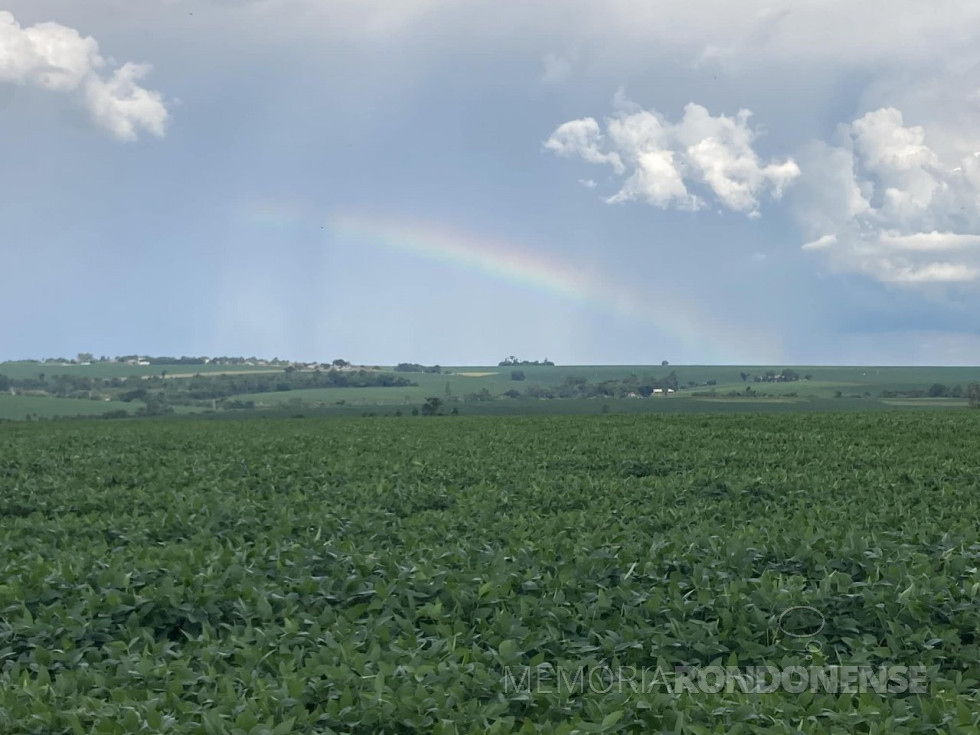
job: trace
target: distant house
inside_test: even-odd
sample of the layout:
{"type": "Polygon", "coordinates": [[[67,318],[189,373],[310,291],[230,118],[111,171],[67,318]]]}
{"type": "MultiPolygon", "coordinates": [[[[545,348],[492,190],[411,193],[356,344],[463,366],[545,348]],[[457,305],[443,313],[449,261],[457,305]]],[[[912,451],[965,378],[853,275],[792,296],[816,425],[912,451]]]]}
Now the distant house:
{"type": "Polygon", "coordinates": [[[658,395],[658,394],[662,395],[664,393],[664,389],[660,388],[654,388],[652,392],[653,395],[658,395]]]}
{"type": "Polygon", "coordinates": [[[136,364],[139,366],[148,366],[151,364],[149,360],[142,359],[138,360],[136,364]]]}
{"type": "Polygon", "coordinates": [[[638,398],[640,397],[638,393],[634,392],[630,392],[627,394],[627,398],[638,398]]]}

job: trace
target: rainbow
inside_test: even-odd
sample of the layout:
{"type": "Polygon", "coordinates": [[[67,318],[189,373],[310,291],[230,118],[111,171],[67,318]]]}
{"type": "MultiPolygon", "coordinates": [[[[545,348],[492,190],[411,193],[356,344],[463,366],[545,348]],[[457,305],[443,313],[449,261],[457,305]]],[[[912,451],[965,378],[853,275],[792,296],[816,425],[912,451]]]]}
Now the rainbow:
{"type": "Polygon", "coordinates": [[[543,254],[512,242],[488,238],[452,229],[442,224],[363,214],[342,213],[323,218],[306,216],[300,208],[290,204],[265,202],[249,208],[247,219],[251,224],[278,230],[304,225],[323,229],[334,245],[354,244],[399,252],[469,270],[506,283],[548,294],[602,313],[651,325],[660,333],[676,339],[700,362],[770,362],[777,356],[768,340],[746,333],[744,328],[719,323],[707,315],[692,301],[677,294],[642,292],[628,288],[610,276],[559,257],[543,254]]]}

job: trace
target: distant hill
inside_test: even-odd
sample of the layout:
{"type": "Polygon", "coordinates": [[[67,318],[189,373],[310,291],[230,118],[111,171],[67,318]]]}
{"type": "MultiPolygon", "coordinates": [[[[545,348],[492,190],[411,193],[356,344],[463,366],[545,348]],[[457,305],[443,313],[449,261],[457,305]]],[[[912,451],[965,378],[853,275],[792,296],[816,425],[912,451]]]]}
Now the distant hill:
{"type": "Polygon", "coordinates": [[[143,415],[183,413],[237,413],[290,410],[317,414],[410,413],[435,397],[445,413],[572,413],[762,410],[853,410],[909,408],[962,408],[969,404],[970,386],[980,382],[980,367],[630,365],[568,366],[523,361],[491,366],[426,366],[410,362],[391,366],[360,366],[341,359],[327,363],[241,358],[201,358],[207,362],[188,362],[199,358],[177,358],[173,363],[159,363],[140,355],[115,360],[27,361],[0,363],[0,419],[48,418],[87,415],[143,415]]]}

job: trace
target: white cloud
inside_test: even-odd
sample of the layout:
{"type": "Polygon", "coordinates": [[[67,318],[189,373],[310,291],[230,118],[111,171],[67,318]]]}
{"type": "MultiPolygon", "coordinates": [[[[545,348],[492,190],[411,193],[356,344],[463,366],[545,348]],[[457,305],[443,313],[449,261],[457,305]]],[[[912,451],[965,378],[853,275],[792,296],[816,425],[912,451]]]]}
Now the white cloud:
{"type": "Polygon", "coordinates": [[[107,80],[94,75],[86,82],[86,98],[90,111],[97,122],[122,140],[135,140],[138,136],[138,129],[142,128],[159,137],[164,135],[167,116],[166,110],[162,103],[160,94],[141,87],[137,82],[149,72],[150,66],[127,63],[117,70],[107,80]]]}
{"type": "Polygon", "coordinates": [[[599,125],[595,119],[590,117],[565,123],[558,127],[544,145],[546,149],[550,150],[563,157],[571,157],[578,156],[592,163],[609,163],[617,173],[623,173],[625,168],[618,154],[614,152],[604,153],[599,149],[605,144],[599,125]]]}
{"type": "Polygon", "coordinates": [[[83,37],[77,30],[52,22],[40,23],[23,29],[11,13],[0,10],[0,81],[23,86],[29,85],[53,92],[73,93],[80,92],[80,97],[97,123],[121,140],[136,140],[141,129],[158,136],[164,135],[168,114],[160,93],[143,88],[137,83],[151,70],[149,66],[128,63],[112,72],[108,72],[109,62],[100,55],[98,42],[90,37],[83,37]]]}
{"type": "Polygon", "coordinates": [[[972,151],[948,163],[927,143],[925,128],[905,125],[903,114],[895,108],[882,108],[866,114],[840,129],[841,145],[814,144],[804,154],[804,176],[799,187],[797,213],[811,240],[802,248],[823,255],[835,271],[865,274],[885,283],[907,286],[931,284],[960,284],[980,279],[980,219],[976,213],[980,200],[980,158],[972,151]]]}
{"type": "Polygon", "coordinates": [[[579,179],[578,182],[579,183],[586,188],[593,189],[597,187],[597,183],[592,179],[579,179]]]}
{"type": "Polygon", "coordinates": [[[735,117],[712,116],[706,108],[693,103],[688,104],[680,121],[672,124],[655,111],[643,110],[617,94],[617,114],[605,122],[605,135],[596,119],[590,117],[564,123],[556,129],[545,143],[545,148],[565,157],[579,157],[591,163],[611,165],[618,175],[628,175],[618,192],[608,198],[608,202],[643,201],[658,207],[696,210],[706,206],[703,197],[687,188],[692,185],[712,194],[725,208],[758,217],[760,199],[765,192],[778,201],[786,187],[801,173],[793,159],[765,164],[760,160],[752,146],[758,134],[749,125],[750,111],[741,109],[735,117]]]}
{"type": "Polygon", "coordinates": [[[806,250],[818,250],[830,248],[837,243],[837,236],[833,234],[824,235],[813,241],[805,243],[802,247],[806,250]]]}
{"type": "Polygon", "coordinates": [[[878,242],[895,249],[916,252],[941,251],[952,251],[973,248],[980,248],[980,235],[960,234],[934,231],[917,233],[904,235],[893,231],[882,233],[878,242]]]}

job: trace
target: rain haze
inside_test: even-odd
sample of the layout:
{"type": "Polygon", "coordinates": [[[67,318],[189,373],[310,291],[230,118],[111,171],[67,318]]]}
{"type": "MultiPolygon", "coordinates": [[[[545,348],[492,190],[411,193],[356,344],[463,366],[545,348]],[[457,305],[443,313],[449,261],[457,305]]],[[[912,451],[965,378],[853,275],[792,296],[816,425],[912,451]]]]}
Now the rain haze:
{"type": "Polygon", "coordinates": [[[98,354],[256,355],[378,363],[488,364],[512,354],[570,364],[734,363],[963,365],[980,363],[980,213],[980,5],[971,2],[669,3],[632,1],[511,3],[428,0],[317,2],[310,0],[6,0],[0,4],[0,134],[5,150],[0,188],[0,359],[98,354]]]}

